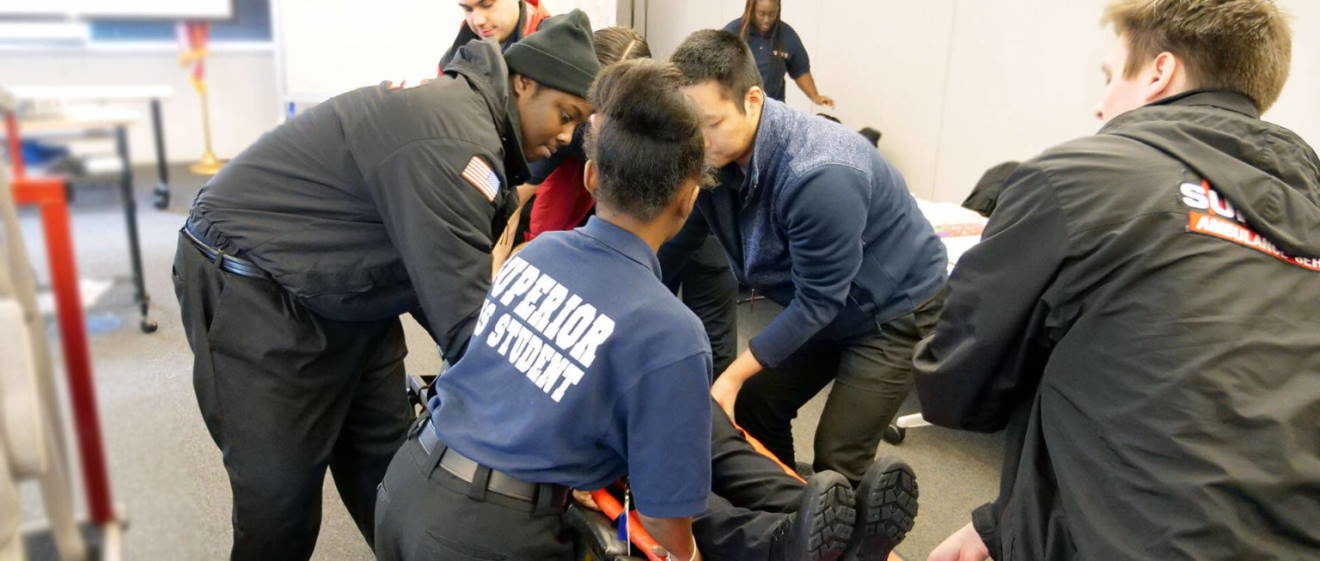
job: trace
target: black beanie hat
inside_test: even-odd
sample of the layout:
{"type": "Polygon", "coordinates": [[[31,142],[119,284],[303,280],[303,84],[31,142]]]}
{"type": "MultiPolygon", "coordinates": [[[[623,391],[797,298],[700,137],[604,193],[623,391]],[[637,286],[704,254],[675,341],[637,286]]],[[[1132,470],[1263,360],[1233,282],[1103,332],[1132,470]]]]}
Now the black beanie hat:
{"type": "Polygon", "coordinates": [[[593,46],[593,37],[588,16],[579,9],[569,13],[549,18],[543,21],[536,32],[529,35],[508,48],[504,55],[507,64],[513,73],[520,74],[541,84],[584,98],[599,70],[599,64],[593,46]]]}

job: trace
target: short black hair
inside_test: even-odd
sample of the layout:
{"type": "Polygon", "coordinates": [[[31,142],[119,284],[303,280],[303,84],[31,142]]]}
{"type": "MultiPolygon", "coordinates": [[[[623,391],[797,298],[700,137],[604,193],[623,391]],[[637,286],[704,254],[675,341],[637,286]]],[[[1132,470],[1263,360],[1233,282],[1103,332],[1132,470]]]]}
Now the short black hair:
{"type": "Polygon", "coordinates": [[[600,117],[588,136],[586,150],[589,158],[595,162],[601,177],[596,193],[598,203],[645,221],[653,220],[669,205],[681,185],[688,180],[702,178],[705,154],[700,119],[694,106],[678,89],[682,82],[682,75],[672,64],[646,59],[632,59],[609,65],[599,74],[588,97],[600,117]]]}
{"type": "Polygon", "coordinates": [[[679,46],[671,57],[671,61],[682,73],[685,85],[692,85],[712,80],[721,86],[740,111],[744,111],[743,100],[751,87],[761,87],[761,78],[753,55],[745,41],[733,33],[721,30],[707,29],[692,33],[679,46]]]}
{"type": "Polygon", "coordinates": [[[876,129],[871,127],[864,127],[858,131],[860,135],[868,139],[871,144],[878,147],[878,143],[882,137],[882,133],[876,129]]]}

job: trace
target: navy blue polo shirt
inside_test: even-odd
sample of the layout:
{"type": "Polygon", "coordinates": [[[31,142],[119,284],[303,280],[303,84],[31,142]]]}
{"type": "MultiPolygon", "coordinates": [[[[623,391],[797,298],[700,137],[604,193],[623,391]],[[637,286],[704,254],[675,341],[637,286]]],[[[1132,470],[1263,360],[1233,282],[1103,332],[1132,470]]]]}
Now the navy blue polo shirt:
{"type": "Polygon", "coordinates": [[[659,261],[649,246],[634,234],[594,216],[586,226],[570,231],[544,233],[502,267],[487,295],[465,356],[436,381],[436,395],[431,401],[433,425],[442,441],[467,457],[526,482],[559,484],[583,490],[600,489],[627,474],[639,512],[652,517],[679,518],[697,515],[705,509],[710,486],[711,382],[712,361],[709,343],[699,319],[661,284],[659,261]]]}
{"type": "MultiPolygon", "coordinates": [[[[768,97],[781,101],[785,99],[785,73],[795,80],[810,71],[810,60],[802,41],[794,29],[781,20],[767,35],[761,35],[754,25],[750,26],[746,40],[755,58],[762,79],[764,91],[768,97]]],[[[723,30],[738,34],[741,30],[743,19],[738,18],[726,25],[723,30]]]]}

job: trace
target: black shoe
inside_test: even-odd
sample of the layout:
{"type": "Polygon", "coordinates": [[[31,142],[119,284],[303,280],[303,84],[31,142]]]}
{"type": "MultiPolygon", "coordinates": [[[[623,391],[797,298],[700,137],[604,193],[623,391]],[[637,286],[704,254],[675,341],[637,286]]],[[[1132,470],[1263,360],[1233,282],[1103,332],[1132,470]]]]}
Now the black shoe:
{"type": "Polygon", "coordinates": [[[771,561],[834,561],[840,558],[848,544],[855,523],[854,494],[849,481],[842,475],[832,471],[824,471],[810,477],[800,499],[798,510],[792,514],[777,528],[771,547],[771,561]]]}
{"type": "Polygon", "coordinates": [[[856,491],[855,505],[856,511],[856,523],[842,561],[884,561],[912,528],[918,511],[918,486],[914,472],[907,463],[892,457],[879,458],[866,472],[856,491]]]}
{"type": "Polygon", "coordinates": [[[798,475],[804,479],[809,478],[816,473],[812,464],[800,461],[795,463],[795,470],[798,474],[798,475]]]}

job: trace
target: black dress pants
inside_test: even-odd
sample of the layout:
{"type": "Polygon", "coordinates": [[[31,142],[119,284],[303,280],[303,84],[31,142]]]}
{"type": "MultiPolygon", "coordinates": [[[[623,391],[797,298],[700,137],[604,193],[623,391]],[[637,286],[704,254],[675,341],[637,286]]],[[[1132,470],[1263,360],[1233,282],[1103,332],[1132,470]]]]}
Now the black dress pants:
{"type": "Polygon", "coordinates": [[[714,236],[707,236],[701,246],[681,267],[677,272],[664,274],[669,288],[679,294],[682,301],[702,321],[711,345],[714,373],[716,377],[733,362],[737,352],[737,315],[738,283],[731,270],[726,255],[714,236]]]}
{"type": "Polygon", "coordinates": [[[884,429],[890,424],[913,386],[912,370],[913,350],[916,344],[932,330],[943,308],[944,292],[943,290],[908,313],[878,325],[872,330],[844,341],[810,341],[776,368],[769,368],[749,379],[742,388],[735,406],[735,413],[738,423],[773,452],[786,465],[796,465],[791,425],[799,409],[832,381],[833,386],[821,416],[814,440],[814,467],[816,471],[832,470],[841,473],[856,484],[873,461],[884,429]]]}
{"type": "Polygon", "coordinates": [[[772,456],[756,450],[716,404],[712,403],[712,493],[708,500],[707,510],[693,520],[694,535],[705,559],[712,561],[747,561],[768,559],[777,527],[788,520],[789,515],[798,509],[805,483],[772,456]]]}
{"type": "Polygon", "coordinates": [[[413,415],[405,397],[403,360],[407,350],[398,318],[371,322],[338,322],[316,316],[273,281],[232,274],[208,259],[181,234],[173,274],[184,329],[194,356],[194,386],[201,414],[212,437],[222,453],[233,495],[233,560],[305,560],[311,556],[319,532],[324,475],[328,467],[343,501],[368,543],[373,541],[376,489],[392,457],[401,444],[413,415]]]}
{"type": "MultiPolygon", "coordinates": [[[[502,496],[488,490],[478,499],[472,497],[472,483],[457,478],[439,465],[441,446],[428,454],[415,437],[408,440],[396,454],[380,487],[376,511],[377,538],[375,546],[377,561],[523,561],[574,561],[577,535],[564,519],[562,507],[539,513],[532,503],[502,496]]],[[[426,423],[420,430],[434,430],[426,423]]]]}

